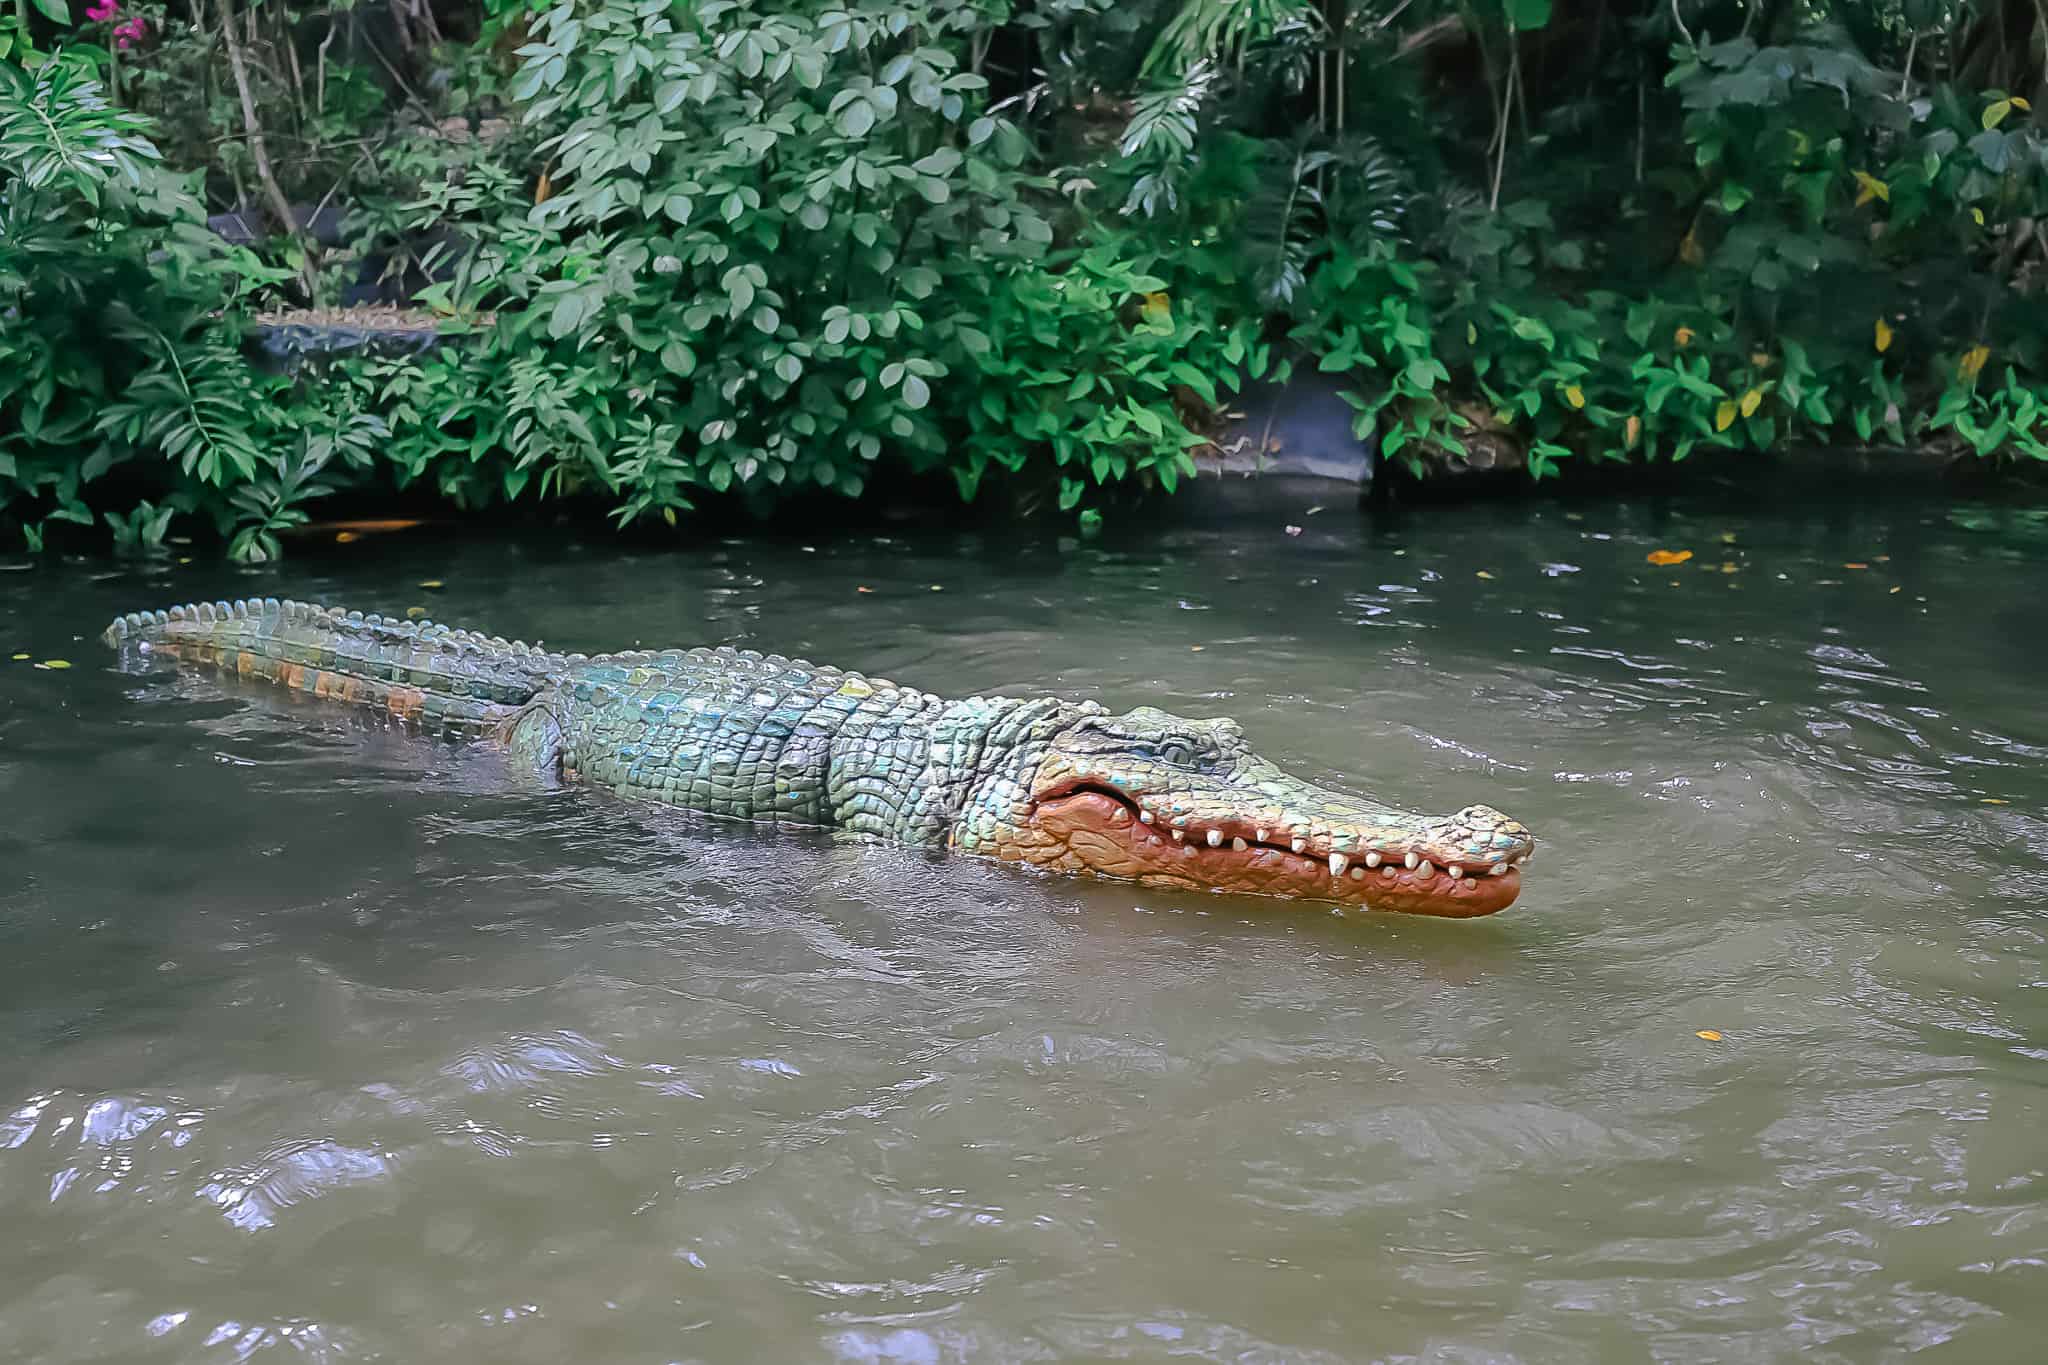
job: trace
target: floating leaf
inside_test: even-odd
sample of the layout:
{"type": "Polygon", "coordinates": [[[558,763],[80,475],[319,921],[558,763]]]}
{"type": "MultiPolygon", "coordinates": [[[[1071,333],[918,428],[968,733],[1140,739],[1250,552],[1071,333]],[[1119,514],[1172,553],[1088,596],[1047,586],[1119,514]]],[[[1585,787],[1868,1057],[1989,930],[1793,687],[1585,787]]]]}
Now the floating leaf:
{"type": "Polygon", "coordinates": [[[26,652],[18,652],[12,655],[13,661],[24,661],[29,660],[32,656],[26,652]]]}
{"type": "Polygon", "coordinates": [[[1297,537],[1303,534],[1303,528],[1297,525],[1284,525],[1284,533],[1292,537],[1297,537]]]}
{"type": "Polygon", "coordinates": [[[60,658],[43,660],[37,667],[54,670],[65,670],[72,667],[71,662],[60,658]]]}
{"type": "Polygon", "coordinates": [[[1495,577],[1491,572],[1484,570],[1478,570],[1475,576],[1481,579],[1491,580],[1495,577]]]}
{"type": "Polygon", "coordinates": [[[1958,365],[1958,376],[1966,380],[1974,380],[1981,372],[1989,357],[1989,347],[1980,344],[1965,352],[1958,365]]]}
{"type": "Polygon", "coordinates": [[[933,592],[938,592],[943,591],[943,586],[938,584],[932,584],[929,589],[933,592]]]}
{"type": "Polygon", "coordinates": [[[1974,222],[1981,227],[1985,224],[1985,216],[1981,208],[1972,207],[1971,212],[1974,222]]]}
{"type": "Polygon", "coordinates": [[[1190,646],[1191,652],[1203,652],[1206,646],[1198,645],[1190,646]]]}
{"type": "Polygon", "coordinates": [[[1997,805],[2002,806],[2011,804],[2006,799],[1993,798],[1981,798],[1980,804],[1997,805]]]}
{"type": "Polygon", "coordinates": [[[417,620],[425,618],[427,614],[427,609],[422,606],[414,606],[407,608],[406,613],[407,619],[417,620]]]}
{"type": "Polygon", "coordinates": [[[331,521],[311,524],[307,529],[348,530],[366,533],[388,532],[412,528],[424,524],[422,520],[414,518],[389,518],[385,519],[360,519],[331,521]]]}
{"type": "Polygon", "coordinates": [[[1694,330],[1686,326],[1679,326],[1674,333],[1674,339],[1678,347],[1683,348],[1688,347],[1695,338],[1696,334],[1694,330]]]}
{"type": "Polygon", "coordinates": [[[1704,253],[1700,246],[1694,233],[1689,230],[1681,241],[1678,254],[1681,261],[1689,266],[1700,266],[1704,260],[1704,253]]]}
{"type": "Polygon", "coordinates": [[[1753,352],[1749,358],[1752,366],[1761,369],[1768,368],[1772,363],[1772,357],[1762,352],[1753,352]]]}
{"type": "Polygon", "coordinates": [[[552,195],[551,177],[544,169],[535,186],[534,201],[536,205],[546,202],[552,195]]]}
{"type": "Polygon", "coordinates": [[[1627,420],[1624,430],[1626,445],[1631,448],[1636,444],[1640,436],[1642,428],[1642,423],[1640,417],[1631,415],[1627,420]]]}
{"type": "Polygon", "coordinates": [[[1875,349],[1882,354],[1887,350],[1892,342],[1894,335],[1893,328],[1882,318],[1877,318],[1874,325],[1874,339],[1875,349]]]}
{"type": "Polygon", "coordinates": [[[1763,396],[1761,390],[1757,388],[1752,388],[1744,393],[1740,401],[1740,411],[1742,416],[1746,418],[1753,416],[1760,406],[1763,396]]]}
{"type": "Polygon", "coordinates": [[[1869,567],[1869,563],[1859,562],[1844,562],[1843,568],[1851,570],[1867,570],[1869,567]]]}
{"type": "Polygon", "coordinates": [[[1986,130],[1994,129],[2009,115],[2016,102],[2011,99],[1999,99],[1990,104],[1985,110],[1982,116],[1982,127],[1986,130]]]}
{"type": "Polygon", "coordinates": [[[417,586],[423,589],[432,590],[437,590],[444,587],[444,581],[436,579],[420,581],[417,586]]]}
{"type": "Polygon", "coordinates": [[[1683,563],[1693,558],[1693,552],[1689,550],[1677,550],[1659,549],[1651,552],[1646,556],[1648,563],[1659,566],[1670,566],[1683,563]]]}
{"type": "Polygon", "coordinates": [[[1854,204],[1859,207],[1874,199],[1889,203],[1889,188],[1887,183],[1859,170],[1852,173],[1860,188],[1854,204]]]}
{"type": "Polygon", "coordinates": [[[1732,401],[1723,401],[1717,406],[1714,425],[1717,432],[1724,431],[1733,423],[1738,411],[1737,404],[1732,401]]]}
{"type": "Polygon", "coordinates": [[[1583,409],[1586,401],[1582,388],[1578,385],[1569,385],[1564,390],[1564,396],[1569,405],[1575,409],[1583,409]]]}
{"type": "Polygon", "coordinates": [[[856,587],[856,592],[862,594],[870,594],[874,591],[870,586],[860,585],[856,587]]]}
{"type": "Polygon", "coordinates": [[[1146,322],[1164,324],[1171,322],[1171,310],[1169,296],[1163,292],[1154,292],[1143,295],[1142,315],[1146,322]]]}
{"type": "Polygon", "coordinates": [[[1696,1036],[1704,1040],[1712,1042],[1718,1042],[1723,1040],[1723,1034],[1717,1030],[1708,1029],[1696,1031],[1696,1036]]]}
{"type": "Polygon", "coordinates": [[[355,531],[343,531],[336,534],[334,542],[342,544],[350,543],[360,539],[360,533],[355,531]]]}

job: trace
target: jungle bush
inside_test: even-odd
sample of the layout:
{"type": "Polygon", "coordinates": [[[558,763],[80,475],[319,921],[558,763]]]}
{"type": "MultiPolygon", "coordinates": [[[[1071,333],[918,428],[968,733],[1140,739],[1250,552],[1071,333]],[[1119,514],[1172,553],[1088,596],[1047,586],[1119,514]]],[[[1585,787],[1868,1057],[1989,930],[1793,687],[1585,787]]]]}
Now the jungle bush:
{"type": "Polygon", "coordinates": [[[1119,489],[1174,491],[1243,385],[1309,368],[1339,378],[1363,438],[1417,473],[1483,439],[1514,451],[1538,480],[1579,464],[1781,452],[1804,444],[1915,443],[1994,462],[2048,458],[2039,274],[2048,253],[2048,152],[2036,115],[2047,21],[2008,0],[1355,3],[1057,0],[1029,7],[944,0],[489,0],[366,11],[340,4],[131,7],[34,0],[0,22],[0,533],[35,548],[55,532],[147,551],[172,531],[219,533],[237,558],[263,559],[331,493],[423,490],[464,509],[553,501],[644,524],[729,496],[764,511],[795,492],[859,496],[883,470],[1074,512],[1119,489]],[[405,281],[410,311],[442,339],[410,354],[353,353],[289,374],[248,363],[259,323],[322,315],[374,277],[405,281]],[[239,246],[207,224],[210,211],[259,225],[239,246]]]}

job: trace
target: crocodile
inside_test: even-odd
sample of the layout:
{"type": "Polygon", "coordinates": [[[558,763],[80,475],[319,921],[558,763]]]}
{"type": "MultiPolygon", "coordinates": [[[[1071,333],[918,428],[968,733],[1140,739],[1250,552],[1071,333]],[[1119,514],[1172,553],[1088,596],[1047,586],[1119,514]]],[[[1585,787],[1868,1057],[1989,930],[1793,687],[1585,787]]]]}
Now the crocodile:
{"type": "Polygon", "coordinates": [[[125,657],[158,656],[373,709],[426,734],[502,746],[511,769],[723,817],[843,830],[858,836],[1151,885],[1452,917],[1490,915],[1514,903],[1535,844],[1527,828],[1486,805],[1428,817],[1296,778],[1252,750],[1235,721],[1186,719],[1146,705],[1116,716],[1094,701],[986,696],[949,700],[883,679],[727,646],[595,654],[558,652],[461,629],[273,598],[200,603],[119,616],[103,635],[125,657]]]}

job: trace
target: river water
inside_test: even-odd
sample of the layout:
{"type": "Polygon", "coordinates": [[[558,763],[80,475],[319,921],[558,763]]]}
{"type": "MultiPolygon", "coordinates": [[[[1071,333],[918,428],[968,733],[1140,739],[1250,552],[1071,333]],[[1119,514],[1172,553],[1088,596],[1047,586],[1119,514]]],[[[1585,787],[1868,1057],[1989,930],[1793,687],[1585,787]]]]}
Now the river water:
{"type": "Polygon", "coordinates": [[[2048,715],[2042,708],[2048,513],[1900,501],[1859,507],[1653,501],[1468,507],[1388,520],[1288,503],[1064,544],[939,530],[651,549],[378,537],[266,571],[85,563],[0,573],[0,1355],[11,1361],[1755,1360],[2038,1359],[2048,1300],[2048,715]],[[1060,879],[507,784],[495,760],[212,679],[120,672],[92,635],[118,610],[267,592],[437,618],[579,650],[722,641],[824,660],[947,693],[1045,691],[1239,718],[1261,751],[1299,772],[1439,811],[1482,800],[1531,824],[1541,843],[1520,904],[1474,923],[1353,915],[1060,879]]]}

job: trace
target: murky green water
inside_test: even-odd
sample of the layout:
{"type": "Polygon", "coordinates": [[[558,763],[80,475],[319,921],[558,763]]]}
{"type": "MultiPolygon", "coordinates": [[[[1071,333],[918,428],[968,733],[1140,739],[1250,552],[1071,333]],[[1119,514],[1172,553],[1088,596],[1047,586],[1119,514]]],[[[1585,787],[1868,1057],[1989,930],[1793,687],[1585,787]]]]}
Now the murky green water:
{"type": "Polygon", "coordinates": [[[673,553],[380,541],[271,573],[81,565],[0,577],[0,1361],[318,1361],[1735,1360],[2038,1359],[2048,1289],[2048,899],[2047,516],[1923,507],[1734,510],[1642,504],[1461,509],[1378,526],[1343,508],[1280,511],[1068,549],[937,533],[817,544],[738,542],[673,553]],[[1023,874],[810,836],[757,834],[587,794],[511,790],[493,761],[210,680],[120,673],[90,636],[118,609],[260,592],[434,615],[573,648],[731,641],[854,666],[940,691],[1039,689],[1239,716],[1260,748],[1297,769],[1438,809],[1480,799],[1528,821],[1544,843],[1521,904],[1480,923],[1352,918],[1023,874]],[[1659,546],[1695,552],[1675,569],[1644,563],[1659,546]]]}

